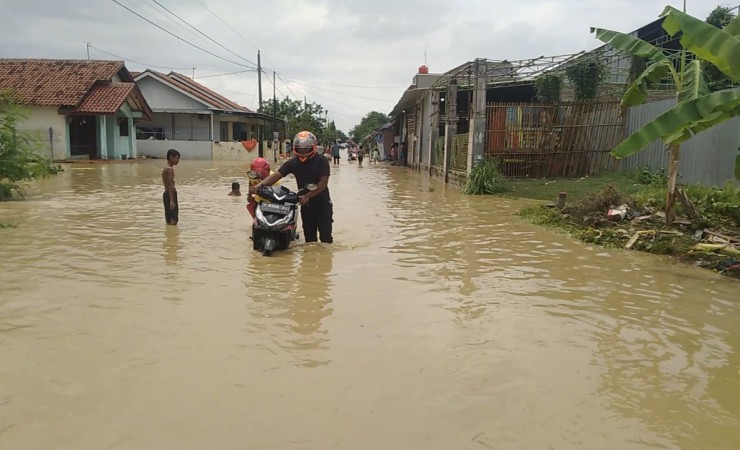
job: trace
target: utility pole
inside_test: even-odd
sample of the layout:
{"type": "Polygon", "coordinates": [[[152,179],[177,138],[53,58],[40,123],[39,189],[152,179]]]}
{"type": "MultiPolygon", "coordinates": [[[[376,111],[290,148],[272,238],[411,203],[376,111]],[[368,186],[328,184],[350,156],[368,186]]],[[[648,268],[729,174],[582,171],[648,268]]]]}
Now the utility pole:
{"type": "MultiPolygon", "coordinates": [[[[261,77],[262,73],[261,68],[261,57],[259,49],[258,52],[257,58],[258,84],[258,96],[259,106],[258,110],[262,110],[262,86],[261,77]]],[[[259,115],[258,117],[258,156],[263,157],[263,127],[259,127],[259,115]]]]}
{"type": "Polygon", "coordinates": [[[85,42],[86,46],[87,54],[87,60],[90,60],[90,50],[91,42],[85,42]]]}
{"type": "Polygon", "coordinates": [[[277,147],[279,143],[279,135],[275,138],[275,134],[277,131],[276,120],[277,108],[276,91],[275,78],[277,72],[273,71],[273,128],[272,126],[273,132],[273,144],[274,162],[277,162],[278,159],[277,154],[277,147]]]}

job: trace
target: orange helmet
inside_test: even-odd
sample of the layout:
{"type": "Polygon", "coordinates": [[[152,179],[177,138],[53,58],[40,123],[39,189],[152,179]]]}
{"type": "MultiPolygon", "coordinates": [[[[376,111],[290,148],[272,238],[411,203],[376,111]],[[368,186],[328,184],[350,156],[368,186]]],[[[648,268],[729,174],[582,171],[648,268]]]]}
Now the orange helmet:
{"type": "Polygon", "coordinates": [[[262,180],[269,176],[271,168],[269,162],[265,159],[261,157],[257,157],[251,162],[250,166],[250,170],[256,172],[260,180],[262,180]]]}
{"type": "Polygon", "coordinates": [[[316,154],[317,150],[317,139],[314,134],[308,131],[301,131],[294,136],[292,148],[300,162],[305,162],[316,154]]]}

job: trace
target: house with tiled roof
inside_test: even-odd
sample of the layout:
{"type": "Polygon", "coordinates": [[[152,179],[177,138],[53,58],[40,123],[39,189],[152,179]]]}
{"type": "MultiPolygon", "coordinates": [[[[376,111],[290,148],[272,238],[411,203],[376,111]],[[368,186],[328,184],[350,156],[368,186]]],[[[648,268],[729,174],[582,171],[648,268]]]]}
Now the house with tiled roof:
{"type": "MultiPolygon", "coordinates": [[[[177,148],[185,159],[249,160],[258,155],[258,139],[263,138],[263,148],[267,148],[267,140],[273,137],[273,116],[255,112],[234,102],[187,76],[174,72],[166,74],[152,70],[146,70],[134,76],[137,84],[153,111],[153,119],[137,123],[138,148],[141,154],[162,158],[168,148],[177,148]]],[[[279,119],[276,123],[279,135],[283,134],[283,121],[279,119]]]]}
{"type": "Polygon", "coordinates": [[[123,61],[87,60],[18,59],[0,59],[0,92],[8,94],[13,102],[21,106],[26,118],[18,128],[30,135],[34,147],[43,155],[55,160],[72,159],[120,159],[135,158],[137,154],[135,131],[136,122],[140,120],[151,120],[153,113],[123,61]]]}

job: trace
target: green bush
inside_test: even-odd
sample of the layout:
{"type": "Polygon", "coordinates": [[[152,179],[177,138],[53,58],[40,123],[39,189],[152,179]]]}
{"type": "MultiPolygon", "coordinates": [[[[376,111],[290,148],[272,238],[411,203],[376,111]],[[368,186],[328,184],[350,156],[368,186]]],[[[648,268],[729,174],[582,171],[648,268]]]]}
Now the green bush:
{"type": "Polygon", "coordinates": [[[510,187],[508,182],[498,168],[497,164],[490,157],[486,157],[473,168],[472,172],[463,188],[461,192],[466,195],[482,195],[502,193],[508,191],[510,187]]]}
{"type": "Polygon", "coordinates": [[[645,166],[628,175],[631,176],[629,177],[639,184],[644,185],[648,185],[667,186],[668,178],[663,169],[655,170],[645,166]]]}
{"type": "Polygon", "coordinates": [[[24,193],[21,182],[51,175],[62,171],[61,166],[54,164],[49,160],[40,156],[34,152],[28,136],[18,130],[18,124],[25,118],[16,105],[11,104],[9,95],[0,95],[0,200],[10,199],[14,194],[22,197],[24,193]]]}
{"type": "MultiPolygon", "coordinates": [[[[708,224],[736,226],[740,225],[740,187],[736,186],[729,180],[723,188],[709,187],[698,185],[683,186],[684,191],[701,215],[706,219],[708,224]]],[[[635,195],[636,203],[639,207],[650,207],[663,210],[665,206],[667,188],[658,184],[644,185],[635,195]]],[[[677,204],[679,211],[683,210],[682,205],[677,204]]]]}

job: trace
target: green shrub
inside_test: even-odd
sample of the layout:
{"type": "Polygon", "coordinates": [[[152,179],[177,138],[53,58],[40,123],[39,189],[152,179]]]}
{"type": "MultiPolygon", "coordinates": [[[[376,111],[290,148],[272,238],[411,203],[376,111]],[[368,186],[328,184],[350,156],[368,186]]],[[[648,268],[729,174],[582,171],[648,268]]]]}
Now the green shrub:
{"type": "Polygon", "coordinates": [[[473,168],[472,172],[463,188],[461,192],[466,195],[483,195],[501,193],[508,191],[510,187],[508,182],[498,168],[496,163],[490,157],[486,157],[473,168]]]}
{"type": "Polygon", "coordinates": [[[62,171],[61,166],[54,164],[49,160],[36,154],[30,143],[29,137],[18,130],[18,124],[24,119],[24,115],[19,111],[18,107],[11,103],[9,95],[0,94],[0,200],[8,199],[14,195],[23,196],[24,192],[20,184],[21,182],[51,175],[62,171]]]}
{"type": "Polygon", "coordinates": [[[655,170],[651,169],[650,167],[644,166],[629,174],[629,177],[639,184],[644,185],[648,185],[667,186],[668,178],[663,169],[655,170]]]}

